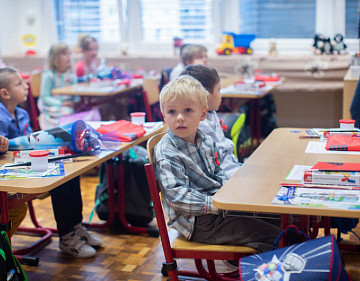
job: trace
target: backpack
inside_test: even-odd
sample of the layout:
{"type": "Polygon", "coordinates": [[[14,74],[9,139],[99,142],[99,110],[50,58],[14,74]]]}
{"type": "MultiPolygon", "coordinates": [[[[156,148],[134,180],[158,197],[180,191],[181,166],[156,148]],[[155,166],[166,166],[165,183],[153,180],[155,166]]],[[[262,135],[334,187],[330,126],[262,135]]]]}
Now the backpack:
{"type": "Polygon", "coordinates": [[[334,236],[328,236],[320,238],[306,241],[302,243],[279,249],[241,258],[239,264],[239,270],[240,280],[246,281],[249,280],[273,280],[300,281],[315,280],[319,281],[324,280],[342,281],[351,280],[343,265],[336,241],[334,236]]]}
{"type": "MultiPolygon", "coordinates": [[[[154,214],[151,197],[147,181],[144,164],[148,163],[148,159],[147,150],[140,146],[134,146],[134,147],[123,153],[124,175],[125,207],[125,215],[127,220],[132,226],[143,227],[152,221],[154,214]]],[[[104,164],[100,167],[99,178],[99,184],[96,189],[95,200],[95,210],[101,220],[107,220],[109,216],[108,203],[108,183],[107,172],[108,166],[104,164]]],[[[118,181],[116,162],[114,168],[114,189],[116,195],[117,193],[117,179],[118,181]]],[[[114,197],[115,203],[117,205],[117,196],[114,197]]]]}
{"type": "Polygon", "coordinates": [[[22,267],[17,258],[13,255],[10,243],[6,231],[1,231],[0,240],[0,280],[17,281],[21,281],[28,280],[24,271],[22,267]]]}
{"type": "Polygon", "coordinates": [[[234,155],[238,158],[239,162],[243,162],[245,157],[248,157],[251,151],[252,140],[251,138],[250,127],[248,123],[247,125],[246,118],[246,113],[217,113],[220,120],[221,125],[223,129],[225,137],[231,139],[234,143],[234,155]]]}
{"type": "Polygon", "coordinates": [[[262,138],[266,138],[273,130],[277,128],[276,115],[276,107],[275,100],[272,94],[267,95],[261,99],[261,136],[262,138]]]}

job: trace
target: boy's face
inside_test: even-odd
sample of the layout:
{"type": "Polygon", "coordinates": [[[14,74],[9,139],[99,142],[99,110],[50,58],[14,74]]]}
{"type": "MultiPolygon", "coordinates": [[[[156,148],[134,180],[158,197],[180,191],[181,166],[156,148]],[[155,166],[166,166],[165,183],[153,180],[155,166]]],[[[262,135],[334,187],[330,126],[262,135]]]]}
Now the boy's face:
{"type": "Polygon", "coordinates": [[[174,99],[176,100],[169,101],[164,104],[163,116],[165,121],[173,133],[185,141],[195,144],[195,138],[196,132],[198,128],[199,122],[204,120],[206,118],[207,108],[202,108],[199,101],[195,102],[191,100],[181,99],[174,99]]]}
{"type": "Polygon", "coordinates": [[[195,57],[193,62],[191,63],[194,64],[199,64],[203,65],[208,66],[208,58],[207,53],[208,52],[204,51],[197,57],[195,57]]]}
{"type": "Polygon", "coordinates": [[[221,102],[222,97],[221,96],[220,90],[221,86],[219,81],[218,83],[216,83],[213,90],[208,97],[208,105],[209,111],[216,111],[219,109],[221,102]]]}
{"type": "Polygon", "coordinates": [[[28,90],[28,86],[23,80],[20,76],[19,73],[14,73],[10,74],[10,81],[8,86],[7,89],[6,89],[9,95],[9,99],[10,99],[17,105],[27,100],[28,90]]]}

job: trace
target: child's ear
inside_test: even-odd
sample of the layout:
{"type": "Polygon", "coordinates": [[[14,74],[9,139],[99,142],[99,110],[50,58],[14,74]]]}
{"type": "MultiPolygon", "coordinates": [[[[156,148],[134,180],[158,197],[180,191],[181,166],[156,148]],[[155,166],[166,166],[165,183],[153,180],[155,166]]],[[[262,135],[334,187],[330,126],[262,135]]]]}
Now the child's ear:
{"type": "Polygon", "coordinates": [[[202,121],[206,119],[206,116],[208,111],[208,107],[205,107],[202,112],[201,117],[200,121],[201,120],[202,121]]]}
{"type": "Polygon", "coordinates": [[[4,88],[3,88],[1,89],[0,90],[0,99],[4,100],[9,99],[10,99],[10,95],[8,91],[4,88]]]}

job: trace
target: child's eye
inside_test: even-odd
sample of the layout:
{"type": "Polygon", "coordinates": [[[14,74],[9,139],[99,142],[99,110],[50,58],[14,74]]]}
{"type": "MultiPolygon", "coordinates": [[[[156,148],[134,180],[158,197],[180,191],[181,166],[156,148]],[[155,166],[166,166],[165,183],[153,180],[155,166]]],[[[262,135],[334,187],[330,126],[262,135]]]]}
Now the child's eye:
{"type": "Polygon", "coordinates": [[[176,112],[173,110],[169,110],[168,113],[170,114],[174,114],[176,112]]]}
{"type": "Polygon", "coordinates": [[[185,110],[187,113],[192,112],[192,109],[190,108],[186,108],[186,110],[185,110]]]}

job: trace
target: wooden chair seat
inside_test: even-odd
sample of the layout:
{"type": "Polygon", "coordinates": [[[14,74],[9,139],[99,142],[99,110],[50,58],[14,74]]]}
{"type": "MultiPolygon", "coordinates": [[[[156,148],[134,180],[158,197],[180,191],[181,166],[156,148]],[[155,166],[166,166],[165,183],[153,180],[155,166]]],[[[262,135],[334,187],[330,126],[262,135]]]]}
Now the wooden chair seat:
{"type": "Polygon", "coordinates": [[[173,229],[171,229],[168,233],[170,240],[172,250],[173,249],[179,250],[211,252],[225,252],[244,253],[248,253],[246,254],[252,253],[256,254],[258,252],[254,249],[249,247],[232,245],[215,245],[195,242],[186,240],[180,233],[173,229]]]}

